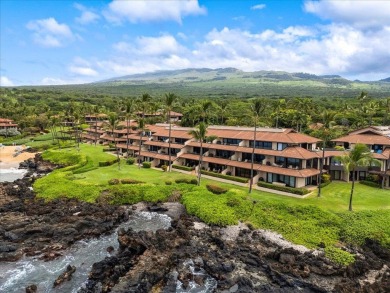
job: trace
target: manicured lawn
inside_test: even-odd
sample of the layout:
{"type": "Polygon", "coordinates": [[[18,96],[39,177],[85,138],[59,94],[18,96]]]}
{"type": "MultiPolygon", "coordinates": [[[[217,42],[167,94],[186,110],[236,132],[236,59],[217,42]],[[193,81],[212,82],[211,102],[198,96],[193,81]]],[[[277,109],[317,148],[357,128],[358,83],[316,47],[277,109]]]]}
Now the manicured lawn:
{"type": "MultiPolygon", "coordinates": [[[[352,183],[342,182],[333,182],[322,189],[322,195],[319,199],[316,192],[308,197],[310,198],[302,200],[306,203],[314,204],[320,207],[328,209],[332,211],[344,211],[348,209],[351,187],[352,183]]],[[[355,183],[355,188],[353,198],[353,210],[358,211],[363,210],[390,209],[390,190],[376,188],[364,185],[359,183],[355,183]]]]}

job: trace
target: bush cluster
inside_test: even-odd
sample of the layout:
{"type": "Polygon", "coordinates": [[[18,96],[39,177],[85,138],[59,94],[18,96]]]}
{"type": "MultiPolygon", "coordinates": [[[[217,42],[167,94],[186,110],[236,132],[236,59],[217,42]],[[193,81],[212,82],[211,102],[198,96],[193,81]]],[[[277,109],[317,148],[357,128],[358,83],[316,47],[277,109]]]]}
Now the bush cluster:
{"type": "Polygon", "coordinates": [[[207,184],[206,186],[207,190],[208,190],[213,193],[216,194],[223,194],[227,192],[228,190],[219,186],[211,184],[207,184]]]}
{"type": "Polygon", "coordinates": [[[111,179],[108,181],[109,186],[110,185],[118,185],[120,182],[120,180],[115,178],[111,179]]]}
{"type": "Polygon", "coordinates": [[[179,183],[183,183],[197,185],[197,179],[193,178],[192,179],[188,178],[179,178],[174,181],[179,184],[179,183]]]}
{"type": "Polygon", "coordinates": [[[361,184],[377,188],[381,188],[381,185],[377,183],[372,181],[362,180],[358,182],[360,182],[360,184],[361,184]]]}
{"type": "Polygon", "coordinates": [[[276,185],[273,184],[260,181],[259,183],[258,181],[258,186],[271,189],[295,194],[300,195],[304,195],[309,193],[311,192],[307,189],[303,188],[296,188],[284,186],[276,185]]]}
{"type": "Polygon", "coordinates": [[[202,170],[201,173],[206,175],[220,178],[237,182],[243,183],[247,183],[249,180],[248,178],[244,178],[240,177],[232,176],[219,173],[216,173],[208,171],[202,170]]]}
{"type": "Polygon", "coordinates": [[[142,164],[143,168],[151,168],[151,162],[143,162],[142,164]]]}
{"type": "Polygon", "coordinates": [[[99,167],[111,166],[112,165],[118,162],[118,159],[117,158],[109,161],[103,161],[99,162],[99,167]]]}
{"type": "Polygon", "coordinates": [[[135,158],[129,157],[131,158],[127,158],[126,163],[129,165],[133,165],[135,162],[135,158]]]}
{"type": "Polygon", "coordinates": [[[191,171],[194,169],[191,167],[184,166],[178,165],[172,165],[172,169],[173,168],[186,171],[191,171]]]}
{"type": "Polygon", "coordinates": [[[119,181],[123,184],[140,184],[145,183],[145,182],[129,178],[124,178],[126,179],[122,179],[119,181]]]}
{"type": "Polygon", "coordinates": [[[106,148],[101,151],[105,152],[109,152],[116,151],[116,148],[106,148]]]}

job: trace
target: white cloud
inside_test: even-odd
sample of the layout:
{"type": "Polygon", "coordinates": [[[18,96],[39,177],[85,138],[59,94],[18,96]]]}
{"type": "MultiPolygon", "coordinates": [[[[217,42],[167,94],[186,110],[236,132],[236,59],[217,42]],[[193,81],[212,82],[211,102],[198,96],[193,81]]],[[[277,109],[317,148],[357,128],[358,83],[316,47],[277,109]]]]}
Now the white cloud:
{"type": "Polygon", "coordinates": [[[87,80],[76,78],[78,79],[65,79],[53,77],[44,77],[40,82],[41,85],[55,85],[74,84],[81,84],[89,82],[92,82],[92,80],[87,80]]]}
{"type": "Polygon", "coordinates": [[[14,86],[14,84],[9,78],[5,76],[1,76],[0,79],[0,86],[8,87],[9,86],[14,86]]]}
{"type": "Polygon", "coordinates": [[[267,7],[266,6],[265,4],[258,4],[253,6],[252,5],[251,10],[261,10],[267,7]]]}
{"type": "Polygon", "coordinates": [[[87,9],[86,7],[80,4],[77,3],[73,6],[80,11],[81,11],[81,16],[76,18],[75,21],[80,24],[84,25],[96,22],[99,18],[100,20],[100,16],[92,11],[87,9]]]}
{"type": "Polygon", "coordinates": [[[33,37],[34,42],[45,47],[59,47],[63,46],[66,41],[73,40],[74,36],[68,25],[59,23],[53,18],[48,18],[46,19],[34,20],[27,23],[26,28],[34,32],[33,37]]]}
{"type": "Polygon", "coordinates": [[[73,62],[68,68],[68,70],[72,73],[79,75],[86,76],[97,76],[99,75],[97,71],[94,69],[92,67],[91,63],[84,59],[79,57],[75,57],[77,58],[74,58],[73,62]]]}
{"type": "Polygon", "coordinates": [[[165,55],[169,55],[181,51],[185,50],[176,40],[173,36],[169,35],[164,35],[159,37],[146,37],[142,36],[137,38],[134,43],[120,42],[113,45],[114,49],[120,52],[130,53],[138,55],[158,56],[165,55]]]}
{"type": "Polygon", "coordinates": [[[166,1],[148,0],[128,1],[114,0],[109,5],[107,10],[103,14],[109,22],[119,23],[123,21],[128,21],[132,23],[167,21],[173,21],[181,23],[183,17],[190,15],[202,15],[206,13],[206,8],[199,6],[198,0],[164,0],[166,1]]]}
{"type": "Polygon", "coordinates": [[[362,28],[382,27],[385,25],[390,25],[390,1],[377,0],[363,1],[355,1],[349,0],[339,1],[331,0],[322,0],[318,1],[306,1],[304,4],[305,11],[315,14],[324,19],[329,19],[336,22],[350,24],[362,28]]]}

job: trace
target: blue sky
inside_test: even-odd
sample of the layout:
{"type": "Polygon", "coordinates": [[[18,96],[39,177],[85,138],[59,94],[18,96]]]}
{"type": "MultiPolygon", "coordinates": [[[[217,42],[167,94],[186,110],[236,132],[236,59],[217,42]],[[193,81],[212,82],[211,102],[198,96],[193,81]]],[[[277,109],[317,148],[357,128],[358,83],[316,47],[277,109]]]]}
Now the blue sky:
{"type": "Polygon", "coordinates": [[[104,0],[100,1],[0,0],[0,22],[0,73],[2,86],[63,84],[92,82],[118,76],[162,70],[189,68],[210,68],[233,67],[246,71],[267,70],[281,70],[291,72],[306,72],[316,74],[338,74],[350,79],[375,80],[390,77],[390,1],[325,1],[321,0],[283,1],[184,0],[180,1],[104,0]]]}

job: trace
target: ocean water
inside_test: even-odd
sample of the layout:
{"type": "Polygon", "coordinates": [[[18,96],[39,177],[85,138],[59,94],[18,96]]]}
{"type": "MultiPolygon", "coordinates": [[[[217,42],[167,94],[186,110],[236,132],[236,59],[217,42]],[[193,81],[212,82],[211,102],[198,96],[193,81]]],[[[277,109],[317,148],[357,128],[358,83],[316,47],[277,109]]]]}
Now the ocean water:
{"type": "Polygon", "coordinates": [[[18,179],[21,179],[27,172],[27,170],[23,169],[18,169],[14,167],[8,168],[3,168],[1,165],[0,168],[0,182],[12,182],[18,179]]]}

